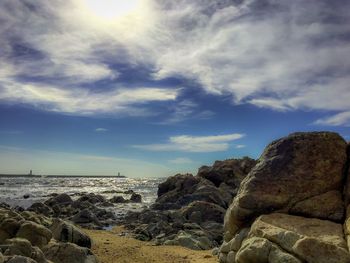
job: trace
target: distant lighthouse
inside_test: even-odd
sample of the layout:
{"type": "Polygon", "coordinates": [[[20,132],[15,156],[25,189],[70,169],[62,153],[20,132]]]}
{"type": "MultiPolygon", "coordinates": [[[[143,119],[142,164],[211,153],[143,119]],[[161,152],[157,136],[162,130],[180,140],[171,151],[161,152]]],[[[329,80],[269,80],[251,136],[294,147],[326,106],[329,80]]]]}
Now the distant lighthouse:
{"type": "Polygon", "coordinates": [[[32,176],[32,170],[30,170],[29,176],[32,176]]]}

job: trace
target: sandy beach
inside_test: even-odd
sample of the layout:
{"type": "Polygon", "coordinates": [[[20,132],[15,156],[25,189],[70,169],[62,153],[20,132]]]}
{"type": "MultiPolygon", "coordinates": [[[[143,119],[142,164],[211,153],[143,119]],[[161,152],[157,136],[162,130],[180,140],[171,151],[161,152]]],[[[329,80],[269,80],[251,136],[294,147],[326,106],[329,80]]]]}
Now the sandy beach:
{"type": "Polygon", "coordinates": [[[92,230],[84,230],[93,240],[92,252],[98,257],[100,263],[154,263],[212,263],[217,262],[217,258],[211,254],[211,251],[196,251],[177,246],[155,246],[149,242],[144,242],[128,237],[120,236],[122,229],[116,228],[110,231],[92,230]]]}

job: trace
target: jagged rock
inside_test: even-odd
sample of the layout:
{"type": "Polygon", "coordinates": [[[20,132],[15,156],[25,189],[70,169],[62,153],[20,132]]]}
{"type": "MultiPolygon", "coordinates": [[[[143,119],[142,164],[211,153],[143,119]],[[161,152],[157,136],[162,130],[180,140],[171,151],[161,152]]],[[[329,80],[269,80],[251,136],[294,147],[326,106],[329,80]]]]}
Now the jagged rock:
{"type": "Polygon", "coordinates": [[[94,254],[92,253],[90,249],[81,247],[71,243],[60,243],[51,242],[42,249],[46,258],[56,263],[66,262],[73,263],[97,263],[98,261],[94,254]]]}
{"type": "MultiPolygon", "coordinates": [[[[225,221],[226,238],[230,239],[241,226],[254,219],[256,216],[277,211],[288,213],[293,211],[292,207],[298,207],[298,212],[305,211],[312,201],[305,201],[312,198],[322,199],[327,192],[334,191],[339,191],[341,194],[343,190],[344,169],[346,162],[346,142],[337,133],[323,132],[314,132],[310,133],[295,133],[271,143],[265,150],[260,158],[258,163],[251,171],[247,177],[243,180],[238,193],[226,214],[225,221]],[[322,195],[323,197],[315,198],[322,195]],[[302,204],[306,205],[305,209],[302,204]]],[[[339,211],[340,195],[332,195],[332,198],[338,199],[328,203],[324,203],[316,213],[309,211],[308,216],[326,218],[330,220],[342,218],[339,211]]]]}
{"type": "Polygon", "coordinates": [[[233,187],[239,187],[240,183],[249,172],[256,164],[255,160],[248,157],[245,157],[241,159],[230,159],[222,161],[217,161],[211,166],[203,166],[199,168],[197,176],[205,178],[214,183],[218,187],[223,182],[233,187]]]}
{"type": "Polygon", "coordinates": [[[91,248],[91,242],[92,244],[90,237],[84,233],[77,227],[65,221],[58,219],[54,219],[53,223],[50,229],[52,232],[54,240],[55,238],[57,241],[68,242],[73,243],[79,246],[90,248],[91,248]]]}
{"type": "Polygon", "coordinates": [[[52,237],[52,235],[51,231],[43,226],[30,221],[26,221],[26,222],[22,224],[16,235],[16,237],[23,238],[29,240],[33,246],[37,246],[41,248],[49,242],[52,237]]]}

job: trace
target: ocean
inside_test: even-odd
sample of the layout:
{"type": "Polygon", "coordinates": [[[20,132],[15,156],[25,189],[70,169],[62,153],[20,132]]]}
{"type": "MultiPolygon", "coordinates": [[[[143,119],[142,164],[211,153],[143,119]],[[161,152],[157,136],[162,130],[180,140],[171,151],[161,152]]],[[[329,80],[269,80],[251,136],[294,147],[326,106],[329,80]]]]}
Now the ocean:
{"type": "Polygon", "coordinates": [[[151,205],[157,199],[157,194],[158,184],[166,180],[166,178],[121,178],[99,177],[17,177],[0,177],[0,203],[4,202],[12,206],[20,206],[24,208],[28,208],[32,204],[36,202],[42,202],[50,198],[50,195],[55,193],[59,194],[64,193],[70,194],[73,199],[79,199],[79,193],[91,193],[100,194],[108,199],[117,195],[129,199],[130,195],[118,193],[113,193],[113,191],[118,191],[122,192],[127,190],[131,190],[142,195],[142,203],[115,204],[115,206],[107,209],[114,212],[119,219],[129,211],[139,211],[151,205]],[[23,198],[26,194],[27,198],[23,198]]]}

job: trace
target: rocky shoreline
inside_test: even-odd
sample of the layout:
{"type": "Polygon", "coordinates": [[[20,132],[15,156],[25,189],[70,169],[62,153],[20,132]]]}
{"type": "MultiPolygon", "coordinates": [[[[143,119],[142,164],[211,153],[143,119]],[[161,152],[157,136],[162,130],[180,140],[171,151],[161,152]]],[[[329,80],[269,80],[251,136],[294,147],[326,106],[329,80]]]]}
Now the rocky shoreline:
{"type": "Polygon", "coordinates": [[[122,219],[118,219],[109,209],[115,203],[142,203],[142,196],[132,191],[117,193],[114,197],[107,199],[101,195],[90,193],[78,193],[74,200],[68,194],[57,194],[49,197],[45,202],[32,204],[27,210],[19,207],[10,208],[7,204],[0,204],[0,262],[75,263],[93,263],[99,261],[91,251],[92,239],[79,228],[100,229],[115,225],[123,225],[126,229],[127,235],[143,241],[150,241],[157,245],[181,246],[195,250],[206,250],[211,249],[221,263],[251,263],[258,262],[275,263],[279,262],[312,263],[350,263],[349,245],[350,227],[350,173],[349,169],[350,157],[350,145],[336,133],[326,132],[310,132],[308,133],[295,133],[275,141],[268,145],[261,156],[257,161],[247,157],[217,161],[212,165],[199,168],[197,175],[187,174],[178,174],[167,179],[158,186],[158,197],[155,203],[142,211],[129,213],[122,219]],[[117,194],[128,194],[130,198],[126,199],[117,194]]]}

